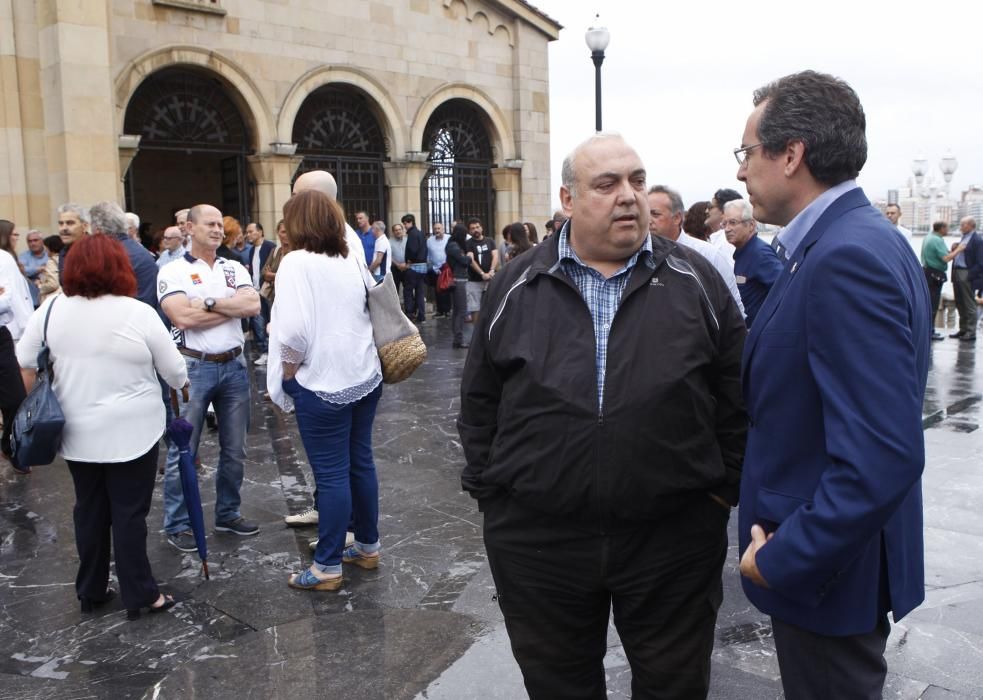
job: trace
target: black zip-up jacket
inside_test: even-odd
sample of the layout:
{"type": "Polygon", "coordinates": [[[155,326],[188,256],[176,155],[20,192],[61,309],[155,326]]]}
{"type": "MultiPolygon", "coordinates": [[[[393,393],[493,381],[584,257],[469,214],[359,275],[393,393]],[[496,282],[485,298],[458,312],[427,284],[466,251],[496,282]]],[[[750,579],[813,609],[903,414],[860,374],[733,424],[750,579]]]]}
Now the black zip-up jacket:
{"type": "Polygon", "coordinates": [[[558,263],[558,236],[554,236],[507,265],[492,281],[472,341],[462,380],[462,409],[457,423],[466,459],[461,485],[480,502],[506,494],[534,510],[609,527],[621,522],[661,518],[713,493],[736,505],[747,429],[740,384],[745,323],[721,277],[702,256],[659,237],[652,237],[653,255],[643,253],[632,270],[609,332],[603,412],[599,410],[593,325],[587,304],[558,263]]]}

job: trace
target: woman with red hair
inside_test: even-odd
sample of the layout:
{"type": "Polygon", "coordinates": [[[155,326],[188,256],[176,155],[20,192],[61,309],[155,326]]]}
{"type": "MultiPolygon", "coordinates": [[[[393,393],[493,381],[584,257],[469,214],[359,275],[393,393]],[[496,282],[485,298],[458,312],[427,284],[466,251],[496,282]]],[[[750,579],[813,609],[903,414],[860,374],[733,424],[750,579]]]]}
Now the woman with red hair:
{"type": "Polygon", "coordinates": [[[46,300],[32,316],[16,349],[27,387],[33,384],[47,316],[46,341],[54,368],[52,386],[66,419],[60,452],[71,470],[76,496],[74,519],[79,565],[75,586],[83,613],[109,601],[116,593],[108,587],[111,534],[121,598],[131,620],[139,616],[141,607],[157,613],[174,606],[174,599],[159,592],[146,552],[146,517],[150,508],[157,468],[158,442],[164,432],[165,414],[156,372],[174,389],[187,383],[186,364],[154,309],[134,298],[138,285],[122,243],[102,234],[84,237],[73,245],[62,275],[62,293],[46,300]]]}

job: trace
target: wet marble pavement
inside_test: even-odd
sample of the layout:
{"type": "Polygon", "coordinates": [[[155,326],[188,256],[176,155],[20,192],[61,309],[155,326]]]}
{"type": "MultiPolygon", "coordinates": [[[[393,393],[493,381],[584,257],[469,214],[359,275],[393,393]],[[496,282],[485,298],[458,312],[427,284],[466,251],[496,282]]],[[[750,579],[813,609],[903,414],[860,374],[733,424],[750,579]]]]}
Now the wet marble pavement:
{"type": "MultiPolygon", "coordinates": [[[[71,516],[73,501],[72,481],[63,463],[37,468],[30,477],[17,477],[7,465],[0,467],[0,698],[250,698],[333,697],[462,699],[524,697],[520,675],[511,655],[481,542],[480,517],[473,502],[459,490],[461,452],[454,426],[463,353],[451,349],[449,320],[437,319],[423,324],[431,358],[410,381],[384,390],[375,427],[375,454],[380,476],[382,565],[375,571],[347,568],[341,592],[316,594],[288,589],[287,576],[311,562],[307,542],[315,530],[285,528],[282,516],[308,507],[311,480],[294,422],[258,398],[254,403],[243,497],[243,514],[262,523],[259,537],[245,538],[209,532],[211,581],[202,580],[196,555],[182,554],[167,545],[161,532],[160,485],[150,517],[149,553],[157,579],[182,602],[169,613],[127,622],[117,600],[95,615],[80,615],[73,588],[76,562],[71,516]]],[[[924,480],[928,601],[893,629],[887,653],[891,670],[886,698],[983,698],[983,431],[979,431],[983,377],[976,366],[977,348],[949,340],[936,344],[925,412],[927,464],[924,480]]],[[[737,573],[737,552],[734,544],[724,573],[725,597],[718,621],[711,698],[781,698],[769,623],[742,596],[737,573]]],[[[630,671],[613,628],[605,661],[611,698],[630,696],[630,671]]],[[[214,499],[213,465],[218,451],[215,433],[205,433],[201,450],[204,500],[214,499]]],[[[731,542],[736,541],[736,517],[731,518],[731,542]]],[[[266,381],[262,371],[252,370],[258,382],[266,381]]]]}

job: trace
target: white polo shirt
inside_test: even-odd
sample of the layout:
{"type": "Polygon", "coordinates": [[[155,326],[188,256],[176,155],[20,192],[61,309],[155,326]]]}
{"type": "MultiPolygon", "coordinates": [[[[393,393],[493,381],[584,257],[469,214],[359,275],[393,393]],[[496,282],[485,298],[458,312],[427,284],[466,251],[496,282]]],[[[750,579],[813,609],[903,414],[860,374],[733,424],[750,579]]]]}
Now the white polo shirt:
{"type": "MultiPolygon", "coordinates": [[[[241,263],[217,257],[214,266],[210,266],[205,262],[188,254],[164,266],[158,273],[158,302],[174,294],[185,294],[189,300],[210,298],[221,299],[234,296],[239,288],[246,287],[252,288],[252,282],[246,269],[241,263]]],[[[244,339],[240,318],[230,318],[225,322],[209,329],[190,329],[183,331],[173,327],[172,334],[177,345],[200,352],[217,354],[242,347],[244,339]]]]}

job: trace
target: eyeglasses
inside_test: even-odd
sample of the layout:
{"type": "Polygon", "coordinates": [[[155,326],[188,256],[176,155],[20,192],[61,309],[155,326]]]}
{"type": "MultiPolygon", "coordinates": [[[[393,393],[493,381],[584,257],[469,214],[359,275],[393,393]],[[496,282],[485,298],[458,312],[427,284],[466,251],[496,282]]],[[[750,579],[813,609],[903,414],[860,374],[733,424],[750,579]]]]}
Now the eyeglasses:
{"type": "Polygon", "coordinates": [[[739,165],[743,165],[745,163],[748,153],[755,148],[762,146],[762,142],[756,144],[736,149],[734,149],[733,153],[736,160],[739,165]]]}
{"type": "Polygon", "coordinates": [[[722,226],[728,226],[735,227],[743,223],[751,221],[750,219],[740,219],[742,220],[734,219],[728,219],[721,222],[722,226]]]}

